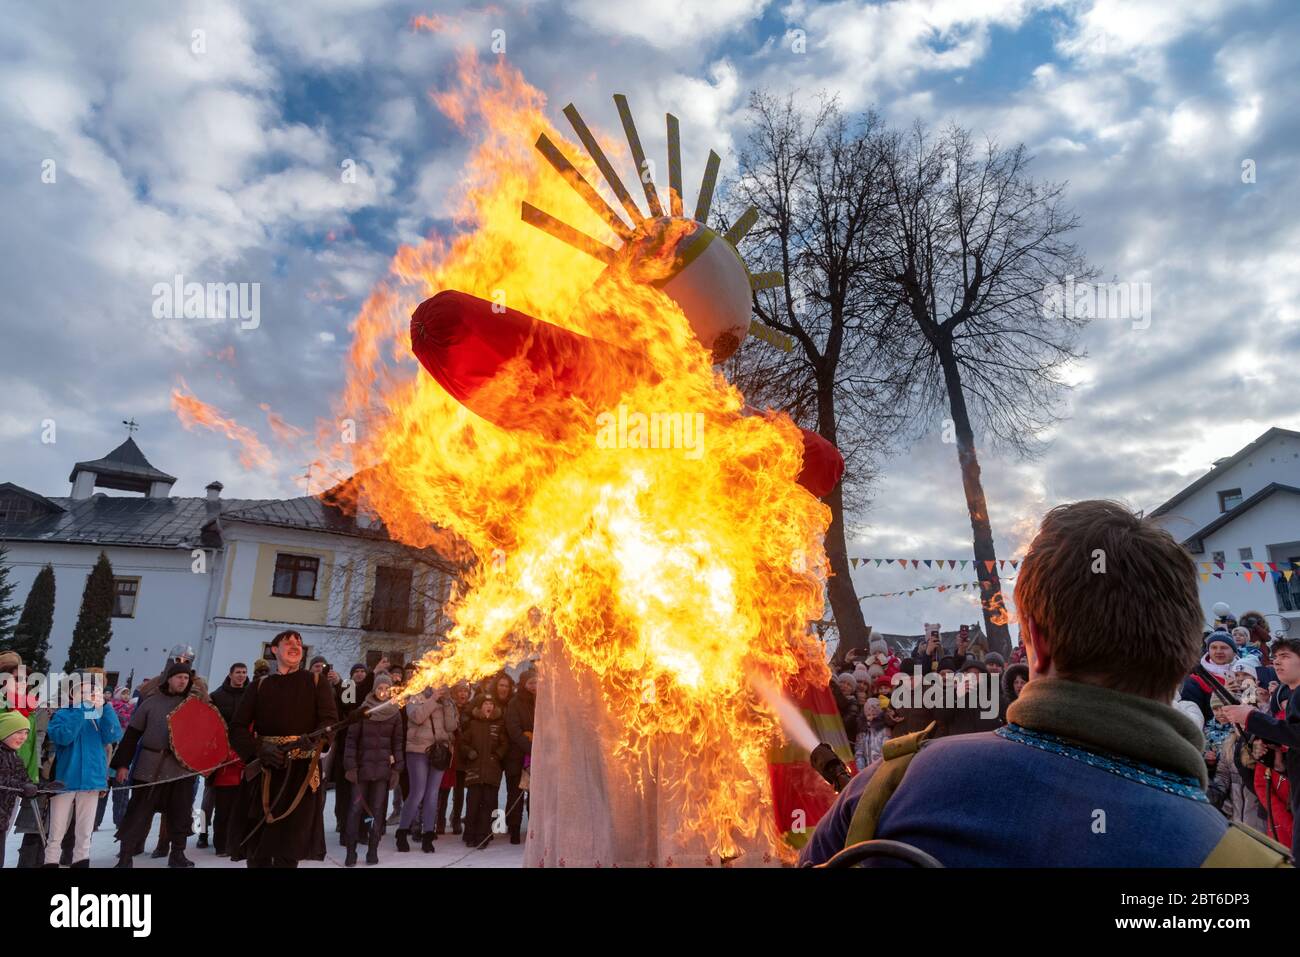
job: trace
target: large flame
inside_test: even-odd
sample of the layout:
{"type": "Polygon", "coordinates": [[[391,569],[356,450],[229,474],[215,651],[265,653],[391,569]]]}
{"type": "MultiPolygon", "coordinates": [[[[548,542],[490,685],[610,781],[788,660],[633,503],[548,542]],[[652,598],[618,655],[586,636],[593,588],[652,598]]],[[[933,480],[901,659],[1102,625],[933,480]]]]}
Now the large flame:
{"type": "MultiPolygon", "coordinates": [[[[356,475],[349,487],[361,507],[377,512],[394,538],[415,546],[454,547],[469,569],[448,612],[454,623],[445,642],[420,663],[420,675],[403,692],[484,676],[540,653],[566,655],[574,672],[589,675],[624,731],[608,745],[613,755],[641,755],[669,743],[689,772],[668,783],[694,832],[724,859],[758,834],[775,842],[766,756],[779,730],[772,709],[752,692],[751,679],[790,683],[828,680],[821,645],[807,633],[807,622],[821,618],[827,565],[821,543],[830,511],[797,484],[803,444],[794,423],[781,416],[741,416],[743,398],[714,369],[679,308],[663,294],[615,267],[593,288],[603,267],[519,220],[523,198],[596,236],[618,243],[554,172],[538,161],[532,145],[543,130],[595,182],[596,172],[543,114],[544,97],[501,61],[488,68],[466,53],[453,91],[433,96],[441,110],[477,142],[462,179],[456,235],[400,249],[392,262],[393,279],[377,287],[356,319],[339,434],[328,443],[327,468],[356,475]],[[573,398],[519,412],[530,421],[550,417],[551,430],[503,429],[464,409],[412,361],[408,319],[417,302],[443,289],[461,290],[616,345],[606,374],[618,385],[626,411],[679,415],[703,422],[702,449],[620,448],[598,441],[600,413],[618,410],[589,408],[573,398]],[[636,369],[618,364],[622,352],[638,357],[636,369]]],[[[670,251],[660,263],[640,261],[637,276],[672,267],[670,251]]]]}

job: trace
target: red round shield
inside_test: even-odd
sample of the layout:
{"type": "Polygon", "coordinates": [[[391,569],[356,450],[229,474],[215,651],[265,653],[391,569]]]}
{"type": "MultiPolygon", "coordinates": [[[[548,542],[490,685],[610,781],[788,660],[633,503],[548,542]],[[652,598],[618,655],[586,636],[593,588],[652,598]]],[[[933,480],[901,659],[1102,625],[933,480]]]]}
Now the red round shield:
{"type": "Polygon", "coordinates": [[[225,722],[215,707],[197,697],[192,696],[170,712],[168,719],[171,747],[180,763],[189,770],[206,774],[225,761],[229,753],[229,742],[225,722]]]}

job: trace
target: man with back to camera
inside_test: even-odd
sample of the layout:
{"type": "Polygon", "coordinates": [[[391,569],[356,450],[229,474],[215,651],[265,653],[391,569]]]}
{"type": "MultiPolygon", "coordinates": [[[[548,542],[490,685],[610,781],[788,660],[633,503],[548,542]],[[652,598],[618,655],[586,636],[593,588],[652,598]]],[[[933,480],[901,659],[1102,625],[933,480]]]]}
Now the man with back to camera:
{"type": "Polygon", "coordinates": [[[1085,501],[1050,510],[1021,566],[1015,596],[1031,679],[1007,710],[1008,725],[995,731],[947,737],[922,744],[916,738],[891,740],[882,759],[855,777],[837,799],[800,855],[801,864],[822,864],[842,848],[875,838],[905,842],[950,867],[973,866],[1278,866],[1288,863],[1285,848],[1226,820],[1207,800],[1203,736],[1193,721],[1170,706],[1176,691],[1201,651],[1201,617],[1195,568],[1190,555],[1167,533],[1113,502],[1085,501]]]}

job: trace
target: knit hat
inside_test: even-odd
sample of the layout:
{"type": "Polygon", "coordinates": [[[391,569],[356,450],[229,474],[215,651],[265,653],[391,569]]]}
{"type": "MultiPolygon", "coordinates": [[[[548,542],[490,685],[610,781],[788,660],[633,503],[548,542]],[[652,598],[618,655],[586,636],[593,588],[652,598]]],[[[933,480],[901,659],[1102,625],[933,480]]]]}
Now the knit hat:
{"type": "Polygon", "coordinates": [[[260,675],[269,674],[270,668],[269,662],[263,658],[255,661],[253,670],[255,676],[260,675]]]}
{"type": "Polygon", "coordinates": [[[387,686],[391,687],[393,683],[393,679],[389,673],[385,671],[381,671],[375,675],[373,687],[377,689],[381,686],[387,686]]]}
{"type": "Polygon", "coordinates": [[[976,659],[968,657],[963,663],[961,667],[961,672],[966,673],[972,671],[976,671],[980,673],[987,674],[987,668],[984,663],[976,659]]]}
{"type": "Polygon", "coordinates": [[[947,670],[955,671],[956,670],[954,657],[949,656],[944,656],[938,661],[936,670],[940,671],[947,670]]]}
{"type": "Polygon", "coordinates": [[[840,674],[836,678],[837,681],[848,681],[856,683],[856,678],[854,674],[846,671],[840,674]]]}
{"type": "Polygon", "coordinates": [[[19,730],[30,730],[30,719],[17,711],[7,710],[0,713],[0,741],[19,730]]]}
{"type": "Polygon", "coordinates": [[[328,663],[327,659],[323,656],[317,655],[310,660],[309,664],[309,668],[319,663],[323,665],[328,663]]]}
{"type": "Polygon", "coordinates": [[[368,669],[367,669],[364,663],[358,662],[353,664],[349,670],[349,676],[350,676],[359,670],[366,673],[368,669]]]}
{"type": "Polygon", "coordinates": [[[1230,647],[1235,655],[1237,651],[1237,646],[1228,632],[1224,631],[1215,631],[1208,636],[1205,643],[1206,652],[1208,653],[1210,646],[1216,643],[1221,643],[1230,647]]]}
{"type": "Polygon", "coordinates": [[[863,664],[859,663],[854,669],[852,676],[856,682],[869,682],[872,676],[868,669],[863,664]]]}
{"type": "Polygon", "coordinates": [[[1002,655],[995,652],[991,652],[986,654],[983,660],[986,666],[989,664],[996,664],[1000,666],[1005,666],[1005,660],[1002,655]]]}
{"type": "Polygon", "coordinates": [[[872,654],[888,654],[888,647],[886,642],[881,638],[876,638],[871,640],[869,647],[872,654]]]}
{"type": "Polygon", "coordinates": [[[1229,665],[1229,671],[1243,673],[1253,677],[1257,677],[1257,669],[1256,665],[1252,660],[1245,658],[1240,658],[1229,665]]]}

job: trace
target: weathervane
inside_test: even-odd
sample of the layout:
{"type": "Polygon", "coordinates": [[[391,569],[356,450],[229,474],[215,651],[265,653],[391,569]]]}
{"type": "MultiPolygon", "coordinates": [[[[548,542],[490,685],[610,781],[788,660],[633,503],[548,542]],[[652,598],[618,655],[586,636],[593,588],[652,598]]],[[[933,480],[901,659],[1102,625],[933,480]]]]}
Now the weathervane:
{"type": "Polygon", "coordinates": [[[129,434],[134,433],[134,431],[138,430],[139,426],[132,417],[130,420],[122,420],[122,424],[126,427],[129,434]]]}

